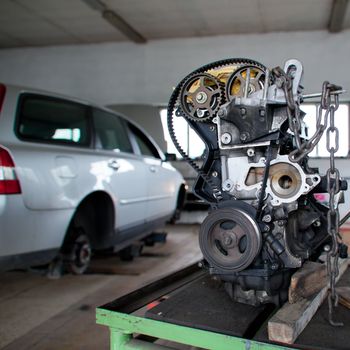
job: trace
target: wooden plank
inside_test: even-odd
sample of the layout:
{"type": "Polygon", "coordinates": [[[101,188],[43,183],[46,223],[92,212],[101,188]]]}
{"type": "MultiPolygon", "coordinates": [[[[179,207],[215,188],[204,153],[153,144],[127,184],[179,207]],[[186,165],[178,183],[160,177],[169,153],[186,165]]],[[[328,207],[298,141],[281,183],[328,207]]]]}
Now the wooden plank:
{"type": "Polygon", "coordinates": [[[350,309],[350,287],[337,287],[336,289],[339,299],[339,303],[344,306],[350,309]]]}
{"type": "Polygon", "coordinates": [[[306,298],[313,295],[321,290],[327,285],[328,281],[327,271],[326,264],[307,261],[297,272],[292,275],[289,289],[288,300],[291,304],[295,303],[303,298],[306,298]]]}
{"type": "MultiPolygon", "coordinates": [[[[294,304],[286,303],[283,306],[268,322],[268,332],[269,340],[289,344],[293,344],[295,340],[307,325],[322,303],[327,295],[329,286],[328,285],[312,298],[303,298],[294,304]]],[[[343,275],[347,268],[349,263],[348,259],[340,259],[339,264],[339,274],[336,281],[343,275]]]]}

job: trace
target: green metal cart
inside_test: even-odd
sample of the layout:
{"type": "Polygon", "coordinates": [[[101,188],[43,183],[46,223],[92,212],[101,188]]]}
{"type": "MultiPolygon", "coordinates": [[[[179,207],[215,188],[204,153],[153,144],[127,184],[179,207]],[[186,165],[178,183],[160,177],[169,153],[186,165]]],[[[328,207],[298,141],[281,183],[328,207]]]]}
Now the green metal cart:
{"type": "Polygon", "coordinates": [[[251,338],[256,332],[251,330],[252,325],[256,328],[257,324],[261,325],[270,313],[271,309],[267,313],[265,306],[259,309],[253,308],[240,309],[232,313],[216,294],[211,298],[206,296],[211,289],[215,293],[221,293],[220,289],[207,282],[205,274],[196,264],[187,268],[165,277],[99,308],[96,311],[98,324],[108,326],[110,330],[110,349],[116,350],[147,349],[172,349],[166,344],[160,345],[159,340],[171,342],[205,349],[222,350],[262,350],[287,349],[287,347],[257,341],[251,338]],[[223,310],[218,312],[207,310],[215,309],[222,304],[223,310]],[[205,307],[197,307],[203,303],[205,307]],[[217,303],[214,307],[211,303],[217,303]]]}

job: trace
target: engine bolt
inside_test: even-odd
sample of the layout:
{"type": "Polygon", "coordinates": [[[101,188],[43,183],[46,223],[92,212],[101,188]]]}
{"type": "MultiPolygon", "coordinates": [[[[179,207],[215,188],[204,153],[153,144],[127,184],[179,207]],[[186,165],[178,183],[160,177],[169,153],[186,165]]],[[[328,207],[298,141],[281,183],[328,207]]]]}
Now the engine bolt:
{"type": "Polygon", "coordinates": [[[264,215],[262,219],[262,221],[267,223],[271,222],[272,218],[271,215],[267,214],[268,215],[264,215]]]}
{"type": "Polygon", "coordinates": [[[282,227],[283,225],[284,227],[284,221],[283,220],[279,220],[278,222],[278,226],[282,227]]]}
{"type": "Polygon", "coordinates": [[[249,135],[247,132],[243,132],[240,136],[240,138],[242,141],[246,141],[248,139],[249,135]]]}
{"type": "Polygon", "coordinates": [[[241,111],[241,115],[244,116],[246,115],[246,109],[245,108],[241,108],[240,111],[241,111]]]}
{"type": "Polygon", "coordinates": [[[210,126],[210,131],[215,131],[215,127],[214,126],[210,126]]]}
{"type": "Polygon", "coordinates": [[[226,114],[226,110],[222,108],[220,109],[219,110],[217,114],[219,117],[224,117],[226,114]]]}
{"type": "Polygon", "coordinates": [[[259,122],[264,122],[265,120],[265,115],[266,113],[264,109],[261,109],[259,114],[260,114],[259,120],[261,121],[259,122]]]}
{"type": "Polygon", "coordinates": [[[226,189],[231,189],[232,186],[230,182],[226,182],[225,185],[226,189]]]}
{"type": "Polygon", "coordinates": [[[271,264],[271,269],[273,270],[277,270],[279,266],[279,264],[275,262],[271,264]]]}
{"type": "Polygon", "coordinates": [[[196,96],[196,100],[199,104],[203,104],[207,101],[208,97],[206,93],[202,91],[200,91],[196,96]]]}
{"type": "Polygon", "coordinates": [[[232,243],[232,239],[228,236],[224,237],[223,243],[227,246],[228,246],[232,243]]]}
{"type": "Polygon", "coordinates": [[[205,111],[201,110],[202,109],[197,109],[196,111],[198,118],[201,118],[205,116],[205,111]]]}
{"type": "Polygon", "coordinates": [[[325,245],[323,248],[325,252],[329,252],[331,249],[332,248],[328,245],[325,245]]]}
{"type": "Polygon", "coordinates": [[[247,151],[247,156],[250,157],[254,156],[255,154],[255,152],[253,148],[249,148],[247,151]]]}
{"type": "Polygon", "coordinates": [[[212,174],[213,177],[217,177],[218,176],[218,172],[217,171],[213,171],[212,174]]]}
{"type": "Polygon", "coordinates": [[[221,138],[221,142],[226,145],[230,143],[232,139],[232,138],[230,134],[226,132],[227,133],[222,134],[221,138]]]}
{"type": "Polygon", "coordinates": [[[321,225],[321,224],[320,220],[316,220],[313,224],[313,226],[318,227],[322,226],[321,225]]]}

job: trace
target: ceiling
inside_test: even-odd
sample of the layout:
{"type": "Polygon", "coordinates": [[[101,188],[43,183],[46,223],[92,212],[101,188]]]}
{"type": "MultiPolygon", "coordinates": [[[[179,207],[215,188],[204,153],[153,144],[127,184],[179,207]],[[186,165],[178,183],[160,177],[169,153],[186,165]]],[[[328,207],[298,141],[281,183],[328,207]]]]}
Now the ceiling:
{"type": "Polygon", "coordinates": [[[350,28],[350,7],[347,0],[186,0],[0,0],[0,48],[70,44],[131,41],[142,43],[152,40],[170,38],[199,37],[206,36],[284,31],[300,31],[327,30],[335,32],[350,28]]]}

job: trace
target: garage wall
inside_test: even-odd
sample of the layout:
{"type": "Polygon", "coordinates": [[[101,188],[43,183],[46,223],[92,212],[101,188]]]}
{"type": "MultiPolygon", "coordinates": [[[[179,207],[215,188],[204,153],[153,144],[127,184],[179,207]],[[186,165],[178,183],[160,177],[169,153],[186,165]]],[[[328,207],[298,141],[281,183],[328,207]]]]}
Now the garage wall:
{"type": "MultiPolygon", "coordinates": [[[[342,85],[350,91],[350,76],[348,66],[350,51],[350,30],[337,34],[331,34],[326,31],[309,32],[276,33],[249,35],[240,35],[200,38],[152,41],[144,45],[139,45],[132,43],[111,43],[91,45],[67,46],[0,50],[0,81],[42,88],[95,101],[102,104],[128,103],[155,104],[166,104],[174,85],[185,75],[199,66],[214,60],[229,57],[246,57],[253,58],[271,67],[283,64],[285,60],[292,57],[300,59],[304,63],[305,71],[305,85],[308,91],[319,91],[323,80],[327,79],[342,85]]],[[[345,99],[350,99],[349,92],[345,99]]]]}

